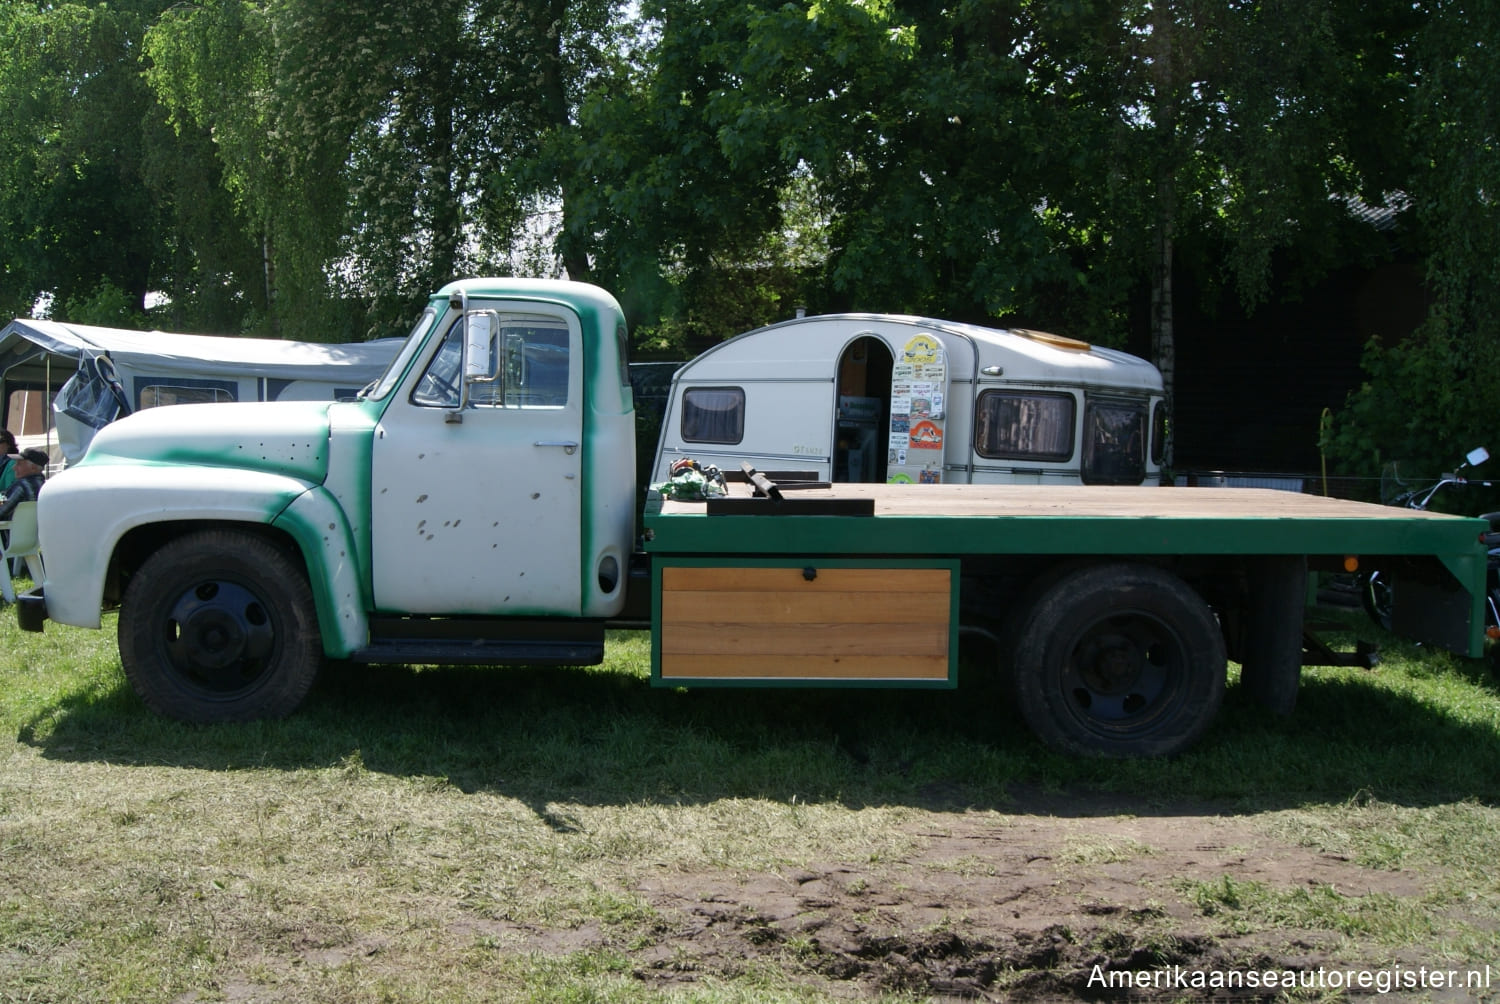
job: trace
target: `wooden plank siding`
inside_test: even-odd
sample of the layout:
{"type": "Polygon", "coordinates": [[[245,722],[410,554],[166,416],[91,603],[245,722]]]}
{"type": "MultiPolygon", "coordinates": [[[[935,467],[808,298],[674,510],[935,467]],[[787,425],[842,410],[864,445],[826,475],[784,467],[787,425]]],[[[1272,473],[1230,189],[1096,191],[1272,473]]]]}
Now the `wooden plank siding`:
{"type": "Polygon", "coordinates": [[[816,567],[815,578],[807,579],[802,566],[790,567],[662,567],[659,635],[660,677],[664,682],[696,680],[923,681],[939,682],[948,680],[954,576],[949,568],[873,567],[816,567]]]}

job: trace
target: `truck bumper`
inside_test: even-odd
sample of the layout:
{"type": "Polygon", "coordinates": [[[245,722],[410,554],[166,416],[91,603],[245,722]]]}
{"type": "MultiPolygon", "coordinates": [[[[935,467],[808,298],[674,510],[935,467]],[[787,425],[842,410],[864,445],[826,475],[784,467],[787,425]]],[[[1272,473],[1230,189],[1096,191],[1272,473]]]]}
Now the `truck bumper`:
{"type": "Polygon", "coordinates": [[[18,624],[21,630],[29,632],[43,632],[47,611],[42,587],[39,586],[17,597],[16,607],[18,624]]]}

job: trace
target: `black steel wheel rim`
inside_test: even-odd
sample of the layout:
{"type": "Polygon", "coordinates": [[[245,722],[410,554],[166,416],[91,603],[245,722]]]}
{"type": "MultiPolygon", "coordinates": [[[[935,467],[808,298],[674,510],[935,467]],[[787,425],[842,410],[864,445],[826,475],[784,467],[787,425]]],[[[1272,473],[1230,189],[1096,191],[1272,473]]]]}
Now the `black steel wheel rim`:
{"type": "Polygon", "coordinates": [[[256,592],[233,580],[207,579],[182,592],[170,606],[163,623],[162,645],[166,660],[182,681],[205,695],[227,699],[249,692],[260,682],[274,662],[279,645],[274,613],[256,592]]]}
{"type": "Polygon", "coordinates": [[[1184,697],[1188,689],[1189,671],[1186,648],[1178,632],[1160,618],[1139,612],[1114,614],[1097,620],[1082,631],[1066,656],[1059,683],[1064,706],[1078,722],[1096,734],[1148,733],[1184,697]]]}

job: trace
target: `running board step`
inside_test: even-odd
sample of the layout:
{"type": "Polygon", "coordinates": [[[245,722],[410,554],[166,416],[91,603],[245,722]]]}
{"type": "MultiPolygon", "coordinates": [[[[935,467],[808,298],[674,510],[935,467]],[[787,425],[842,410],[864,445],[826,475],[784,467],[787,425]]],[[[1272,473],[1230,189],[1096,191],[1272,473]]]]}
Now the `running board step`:
{"type": "Polygon", "coordinates": [[[562,620],[499,620],[479,618],[379,618],[372,621],[370,644],[349,656],[352,662],[366,664],[511,665],[599,665],[604,659],[604,627],[602,622],[562,620]]]}

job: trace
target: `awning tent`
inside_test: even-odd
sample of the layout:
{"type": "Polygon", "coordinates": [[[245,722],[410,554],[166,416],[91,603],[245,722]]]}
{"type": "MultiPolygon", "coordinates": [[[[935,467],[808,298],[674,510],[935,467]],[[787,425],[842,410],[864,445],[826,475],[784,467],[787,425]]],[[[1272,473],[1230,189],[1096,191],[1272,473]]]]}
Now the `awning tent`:
{"type": "MultiPolygon", "coordinates": [[[[272,339],[127,330],[43,320],[15,319],[0,330],[0,376],[4,382],[4,421],[18,437],[55,446],[61,433],[63,453],[69,462],[77,459],[86,443],[69,444],[68,432],[54,419],[52,403],[75,373],[96,382],[101,373],[114,376],[125,410],[132,411],[161,404],[205,401],[329,400],[350,397],[382,373],[402,345],[402,338],[343,344],[308,343],[272,339]]],[[[83,421],[96,429],[109,419],[83,421]]],[[[59,400],[58,419],[68,402],[59,400]]]]}

